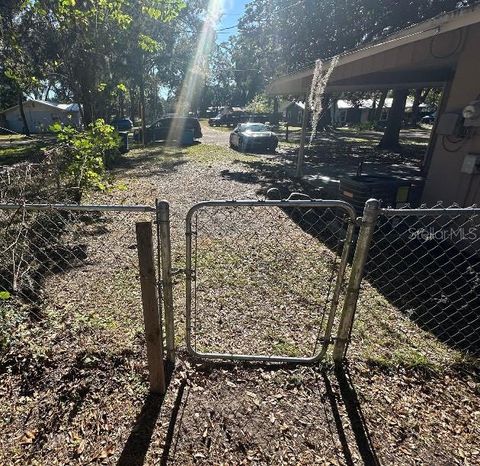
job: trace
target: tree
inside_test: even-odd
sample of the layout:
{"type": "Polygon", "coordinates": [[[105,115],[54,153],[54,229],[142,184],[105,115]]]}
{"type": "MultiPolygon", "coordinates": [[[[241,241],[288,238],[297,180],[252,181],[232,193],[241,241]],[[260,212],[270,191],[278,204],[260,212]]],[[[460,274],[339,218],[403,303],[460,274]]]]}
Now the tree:
{"type": "Polygon", "coordinates": [[[383,90],[380,95],[376,110],[374,116],[374,122],[377,123],[381,120],[382,113],[388,93],[388,90],[383,90]]]}
{"type": "Polygon", "coordinates": [[[379,149],[383,149],[395,151],[400,151],[401,149],[399,142],[399,137],[407,99],[409,93],[408,89],[393,90],[393,99],[392,106],[390,110],[385,131],[383,136],[378,146],[379,149]]]}
{"type": "Polygon", "coordinates": [[[420,104],[424,104],[431,90],[430,87],[426,89],[416,89],[414,93],[414,100],[412,106],[411,124],[415,125],[418,123],[420,116],[420,104]]]}
{"type": "Polygon", "coordinates": [[[298,2],[291,0],[252,0],[247,6],[238,26],[238,35],[234,40],[234,62],[237,69],[246,70],[238,74],[237,84],[248,101],[265,87],[270,80],[286,73],[312,67],[317,58],[326,59],[345,51],[372,41],[381,39],[385,36],[415,23],[474,1],[442,0],[406,0],[401,2],[370,0],[302,0],[298,2]]]}

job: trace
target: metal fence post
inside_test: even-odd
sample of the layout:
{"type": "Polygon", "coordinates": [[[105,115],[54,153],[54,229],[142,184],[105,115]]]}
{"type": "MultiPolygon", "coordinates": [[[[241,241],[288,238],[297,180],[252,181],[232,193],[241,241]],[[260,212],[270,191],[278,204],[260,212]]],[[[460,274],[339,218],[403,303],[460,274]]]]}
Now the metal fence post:
{"type": "Polygon", "coordinates": [[[379,213],[379,200],[371,199],[366,202],[364,210],[352,265],[350,277],[339,326],[333,352],[333,358],[336,363],[341,362],[345,355],[346,347],[348,342],[352,327],[365,265],[368,256],[370,245],[379,213]]]}
{"type": "Polygon", "coordinates": [[[169,207],[169,203],[165,201],[157,201],[157,220],[160,249],[161,278],[162,292],[165,316],[166,349],[167,353],[167,360],[171,363],[175,363],[175,338],[174,317],[173,294],[172,276],[171,253],[170,222],[169,207]]]}
{"type": "Polygon", "coordinates": [[[150,390],[155,393],[165,394],[166,389],[163,359],[163,343],[161,323],[156,286],[156,278],[154,262],[154,252],[152,238],[152,222],[138,222],[136,225],[136,231],[140,276],[144,322],[150,385],[150,390]]]}

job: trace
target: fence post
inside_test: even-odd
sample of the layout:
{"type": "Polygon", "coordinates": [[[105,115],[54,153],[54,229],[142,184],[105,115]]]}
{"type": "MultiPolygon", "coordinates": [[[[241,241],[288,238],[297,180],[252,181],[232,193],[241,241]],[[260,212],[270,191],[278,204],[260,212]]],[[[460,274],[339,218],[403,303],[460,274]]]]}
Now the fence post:
{"type": "Polygon", "coordinates": [[[169,203],[165,201],[157,202],[157,216],[158,232],[160,244],[161,274],[162,294],[165,313],[165,323],[166,341],[167,359],[172,365],[175,361],[175,337],[174,320],[173,297],[171,254],[170,222],[169,207],[169,203]]]}
{"type": "Polygon", "coordinates": [[[335,363],[339,363],[344,359],[347,344],[349,339],[352,327],[365,265],[368,256],[370,245],[379,213],[379,200],[371,199],[366,202],[364,210],[352,265],[350,277],[341,317],[333,352],[333,358],[335,363]]]}
{"type": "Polygon", "coordinates": [[[144,322],[150,385],[150,390],[155,393],[164,394],[166,390],[164,366],[163,361],[163,339],[156,284],[156,278],[154,260],[154,254],[152,236],[152,222],[138,222],[136,225],[136,232],[141,288],[144,322]]]}

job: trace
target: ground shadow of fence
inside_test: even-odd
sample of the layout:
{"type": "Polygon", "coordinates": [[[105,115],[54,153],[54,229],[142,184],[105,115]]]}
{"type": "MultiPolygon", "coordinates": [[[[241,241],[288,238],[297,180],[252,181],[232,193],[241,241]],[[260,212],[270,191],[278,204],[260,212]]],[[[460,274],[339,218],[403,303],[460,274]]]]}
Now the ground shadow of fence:
{"type": "MultiPolygon", "coordinates": [[[[480,257],[469,249],[465,249],[461,243],[445,238],[426,240],[418,235],[412,235],[412,230],[408,223],[393,223],[389,221],[381,221],[375,231],[365,270],[365,277],[396,309],[424,330],[431,333],[439,340],[453,348],[478,356],[480,351],[480,257]]],[[[345,225],[340,209],[328,209],[324,211],[304,208],[283,208],[287,215],[306,232],[320,240],[334,252],[339,253],[338,246],[345,237],[345,225]]],[[[354,248],[351,249],[349,260],[352,260],[354,248]]]]}
{"type": "Polygon", "coordinates": [[[420,327],[436,336],[439,340],[454,348],[466,351],[478,356],[480,349],[480,257],[460,244],[447,238],[425,238],[413,234],[407,225],[394,225],[388,221],[378,226],[375,231],[365,270],[366,279],[384,295],[389,302],[420,327]]]}

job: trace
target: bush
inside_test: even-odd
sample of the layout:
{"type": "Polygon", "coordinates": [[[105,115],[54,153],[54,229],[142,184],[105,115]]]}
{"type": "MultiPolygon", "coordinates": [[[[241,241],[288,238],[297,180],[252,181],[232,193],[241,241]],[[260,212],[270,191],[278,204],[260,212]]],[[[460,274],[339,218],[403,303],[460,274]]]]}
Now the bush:
{"type": "Polygon", "coordinates": [[[249,112],[256,113],[273,113],[273,106],[272,99],[264,94],[258,94],[248,103],[245,109],[249,112]]]}
{"type": "Polygon", "coordinates": [[[106,186],[106,173],[105,168],[107,157],[109,161],[118,151],[120,140],[119,136],[113,127],[105,123],[103,119],[99,119],[89,125],[85,131],[81,132],[70,126],[62,126],[59,122],[52,125],[51,130],[56,133],[58,141],[63,143],[63,154],[59,169],[61,177],[70,185],[78,189],[80,193],[84,190],[93,188],[103,190],[106,186]]]}

